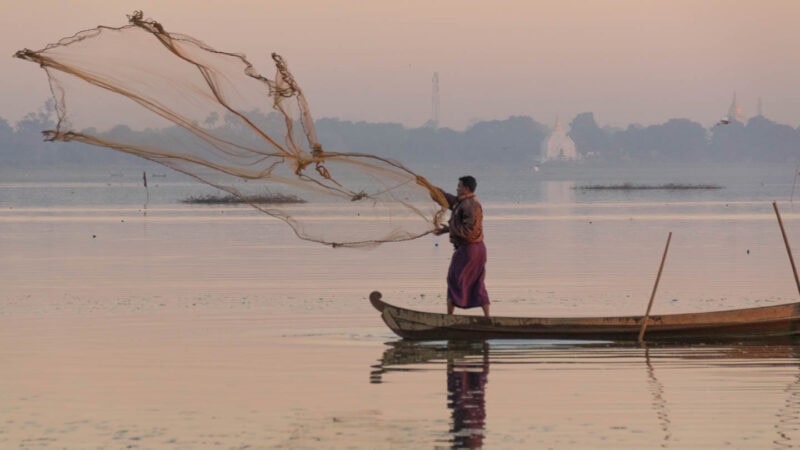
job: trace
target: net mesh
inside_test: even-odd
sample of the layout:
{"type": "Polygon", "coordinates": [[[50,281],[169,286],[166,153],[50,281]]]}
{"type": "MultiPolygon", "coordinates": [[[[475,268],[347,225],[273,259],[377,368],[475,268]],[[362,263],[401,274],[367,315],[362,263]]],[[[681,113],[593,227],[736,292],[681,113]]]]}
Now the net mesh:
{"type": "Polygon", "coordinates": [[[335,246],[367,246],[422,237],[442,225],[446,202],[437,188],[395,160],[365,153],[327,152],[318,140],[308,103],[282,57],[272,53],[276,69],[273,79],[259,74],[244,55],[219,51],[190,36],[167,32],[161,24],[136,12],[128,17],[129,23],[118,28],[101,26],[68,37],[37,51],[23,49],[14,56],[40,64],[47,73],[59,118],[55,129],[43,131],[49,140],[78,141],[129,153],[164,165],[231,194],[290,225],[299,238],[335,246]],[[262,203],[252,200],[276,189],[304,200],[303,205],[262,203]],[[114,117],[136,125],[137,131],[125,125],[103,128],[114,117]]]}

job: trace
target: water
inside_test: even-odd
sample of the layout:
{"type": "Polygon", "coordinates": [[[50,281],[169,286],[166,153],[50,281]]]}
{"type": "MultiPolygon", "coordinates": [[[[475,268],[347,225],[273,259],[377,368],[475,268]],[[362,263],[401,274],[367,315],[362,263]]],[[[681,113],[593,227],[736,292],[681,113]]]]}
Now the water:
{"type": "Polygon", "coordinates": [[[790,345],[628,348],[596,344],[574,344],[554,342],[494,341],[473,344],[443,343],[411,344],[400,341],[390,343],[372,374],[372,382],[385,384],[383,389],[411,397],[411,401],[422,401],[425,391],[414,393],[414,386],[448,386],[448,399],[438,398],[440,413],[444,404],[449,417],[439,416],[439,427],[429,426],[430,439],[443,446],[501,448],[526,446],[533,448],[779,448],[797,446],[799,419],[797,410],[800,374],[795,347],[790,345]]]}
{"type": "MultiPolygon", "coordinates": [[[[431,237],[367,250],[334,249],[296,239],[288,226],[246,207],[211,207],[180,204],[180,199],[214,191],[170,173],[150,179],[149,200],[140,184],[141,170],[102,175],[87,169],[86,174],[2,174],[0,193],[0,447],[20,448],[453,448],[784,448],[798,445],[798,348],[793,342],[765,345],[638,347],[544,341],[406,343],[391,335],[365,298],[377,288],[388,302],[421,310],[444,311],[444,279],[450,255],[447,239],[431,237]]],[[[641,314],[646,308],[668,232],[674,235],[653,308],[653,314],[736,308],[798,301],[797,289],[770,201],[778,200],[790,241],[800,241],[800,208],[790,201],[792,171],[782,167],[694,169],[668,168],[646,171],[627,169],[513,171],[487,170],[477,190],[484,203],[489,260],[487,283],[495,315],[560,316],[641,314]],[[718,183],[725,188],[711,191],[580,191],[575,185],[624,183],[718,183]]],[[[310,211],[322,218],[336,216],[336,210],[310,211]]],[[[445,174],[437,185],[458,177],[445,174]]]]}

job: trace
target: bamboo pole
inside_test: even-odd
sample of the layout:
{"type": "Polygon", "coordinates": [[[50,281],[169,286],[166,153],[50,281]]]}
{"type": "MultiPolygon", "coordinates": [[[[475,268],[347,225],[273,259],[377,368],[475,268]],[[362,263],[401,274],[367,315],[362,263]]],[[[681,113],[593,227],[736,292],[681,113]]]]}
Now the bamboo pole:
{"type": "Polygon", "coordinates": [[[145,204],[149,203],[149,192],[147,180],[146,173],[147,172],[143,171],[143,185],[146,191],[146,202],[145,204]]]}
{"type": "Polygon", "coordinates": [[[786,249],[788,254],[797,288],[798,288],[798,293],[800,293],[800,280],[792,253],[791,249],[782,221],[777,204],[774,200],[772,204],[777,217],[784,241],[786,249]]]}
{"type": "Polygon", "coordinates": [[[643,321],[641,329],[638,338],[639,343],[643,342],[645,333],[648,323],[649,317],[656,293],[663,269],[667,255],[671,239],[672,233],[673,232],[669,232],[668,238],[665,246],[657,276],[649,302],[643,321]]]}

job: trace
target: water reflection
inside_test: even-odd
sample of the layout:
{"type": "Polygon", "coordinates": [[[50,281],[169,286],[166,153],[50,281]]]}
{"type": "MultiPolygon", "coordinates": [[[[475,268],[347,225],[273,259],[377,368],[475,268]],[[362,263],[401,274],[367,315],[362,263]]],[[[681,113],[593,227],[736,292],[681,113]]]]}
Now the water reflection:
{"type": "Polygon", "coordinates": [[[542,202],[548,204],[570,204],[575,203],[575,183],[571,181],[544,181],[542,184],[542,202]]]}
{"type": "Polygon", "coordinates": [[[650,348],[645,346],[645,360],[647,369],[648,383],[651,392],[652,400],[652,405],[658,420],[660,429],[663,434],[663,439],[662,447],[667,447],[671,437],[671,424],[668,406],[665,396],[665,391],[664,386],[658,378],[654,367],[651,361],[650,352],[650,348]]]}
{"type": "MultiPolygon", "coordinates": [[[[371,383],[382,383],[389,374],[397,373],[446,371],[449,443],[454,448],[481,448],[487,436],[516,436],[534,428],[541,431],[532,439],[543,445],[551,445],[547,427],[537,425],[536,421],[550,414],[564,418],[581,417],[593,438],[602,435],[605,442],[618,432],[620,445],[672,448],[695,442],[702,447],[767,439],[760,447],[795,448],[800,438],[800,361],[797,342],[763,345],[639,346],[598,343],[579,344],[558,342],[512,341],[458,342],[415,342],[399,340],[389,343],[371,373],[371,383]],[[531,382],[512,403],[502,398],[508,380],[519,386],[520,379],[531,382]],[[510,414],[530,418],[523,428],[506,422],[510,414]],[[487,391],[490,366],[494,366],[493,377],[497,389],[487,391]],[[536,404],[524,403],[525,395],[541,400],[536,404]],[[734,420],[735,431],[723,426],[725,420],[734,420]],[[496,418],[494,422],[487,414],[487,400],[496,418]]],[[[579,445],[593,442],[580,440],[579,430],[561,430],[579,445]]]]}
{"type": "Polygon", "coordinates": [[[453,448],[482,448],[486,416],[485,398],[489,369],[489,351],[487,342],[483,342],[479,362],[468,358],[456,358],[453,353],[448,353],[447,369],[448,407],[451,411],[452,421],[450,432],[453,438],[453,448]]]}
{"type": "Polygon", "coordinates": [[[443,361],[446,365],[447,381],[447,407],[451,412],[450,432],[452,448],[465,448],[474,449],[483,447],[486,416],[485,399],[489,368],[489,342],[472,342],[450,341],[445,343],[433,344],[418,343],[400,340],[388,343],[389,347],[371,373],[371,383],[381,383],[384,374],[391,371],[404,371],[403,366],[443,361]]]}
{"type": "MultiPolygon", "coordinates": [[[[775,427],[777,437],[774,443],[777,448],[794,448],[798,447],[798,442],[793,442],[792,435],[797,439],[796,433],[800,430],[800,372],[784,387],[785,400],[776,415],[777,421],[775,427]]],[[[797,347],[792,347],[792,356],[797,358],[797,347]]]]}

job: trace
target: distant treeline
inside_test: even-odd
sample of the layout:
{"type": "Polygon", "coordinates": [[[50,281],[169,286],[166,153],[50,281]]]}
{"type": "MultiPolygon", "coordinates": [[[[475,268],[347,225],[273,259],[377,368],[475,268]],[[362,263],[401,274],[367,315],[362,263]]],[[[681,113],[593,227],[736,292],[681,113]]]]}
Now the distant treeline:
{"type": "MultiPolygon", "coordinates": [[[[649,126],[631,125],[624,129],[598,126],[592,112],[577,114],[569,124],[569,132],[583,161],[618,162],[779,162],[794,163],[800,161],[800,129],[774,122],[762,116],[753,117],[743,124],[736,121],[707,128],[700,124],[686,119],[673,119],[662,124],[649,126]]],[[[406,163],[445,163],[455,161],[501,165],[538,164],[540,160],[542,143],[550,134],[549,127],[526,116],[514,116],[503,120],[477,122],[464,131],[428,126],[408,128],[400,124],[353,122],[330,118],[317,119],[318,137],[326,150],[368,153],[390,157],[406,163]]],[[[52,106],[29,114],[12,126],[7,120],[0,118],[0,164],[7,166],[29,167],[62,164],[130,164],[138,159],[122,153],[78,143],[45,142],[40,131],[55,128],[52,106]]],[[[168,142],[175,129],[135,131],[125,125],[119,125],[103,134],[109,138],[120,132],[126,136],[140,135],[143,143],[168,142]]],[[[236,135],[238,124],[228,118],[211,117],[204,124],[224,136],[236,135]]],[[[280,120],[275,113],[262,115],[264,127],[273,132],[278,131],[280,120]]]]}

